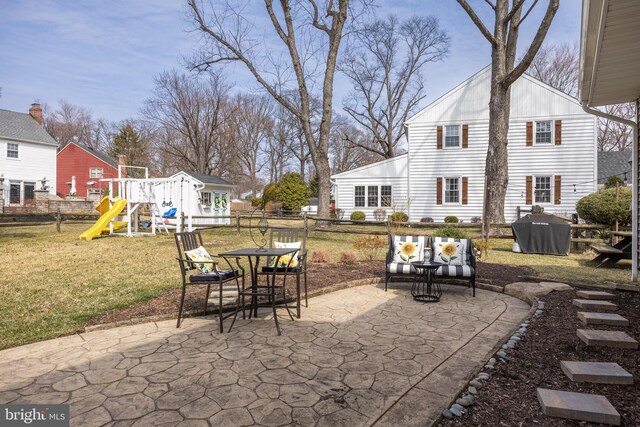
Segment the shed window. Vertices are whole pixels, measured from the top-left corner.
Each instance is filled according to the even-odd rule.
[[[15,143],[7,143],[7,152],[6,154],[7,158],[19,159],[19,144]]]
[[[460,203],[460,191],[459,178],[445,178],[445,203]]]
[[[535,177],[535,203],[551,203],[551,176],[544,176],[542,177]]]
[[[392,186],[388,185],[384,185],[386,186],[381,186],[381,207],[391,207],[392,205]]]
[[[103,168],[90,168],[90,172],[89,174],[90,178],[97,179],[102,178],[103,176]]]
[[[202,193],[201,191],[201,198],[200,200],[202,205],[209,206],[212,204],[212,193],[207,191],[203,191]]]
[[[536,137],[535,135],[536,144],[550,144],[552,141],[552,121],[541,121],[536,123]]]
[[[460,147],[460,125],[449,125],[445,127],[445,147]]]
[[[354,202],[355,207],[364,207],[365,205],[365,186],[356,186],[355,189],[355,204]]]
[[[378,186],[368,186],[368,191],[367,206],[370,207],[378,207]]]

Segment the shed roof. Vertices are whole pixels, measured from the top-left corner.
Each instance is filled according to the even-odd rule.
[[[612,176],[619,176],[620,178],[624,178],[625,173],[629,173],[628,179],[631,179],[630,173],[631,169],[630,161],[632,156],[632,151],[609,151],[605,152],[598,152],[598,184],[604,184],[607,179]]]
[[[184,173],[196,179],[204,184],[212,184],[224,186],[235,186],[232,183],[220,177],[212,175],[205,174],[189,171],[184,171]]]
[[[29,114],[0,109],[0,138],[29,142],[34,142],[49,145],[57,146],[57,143],[49,133]]]

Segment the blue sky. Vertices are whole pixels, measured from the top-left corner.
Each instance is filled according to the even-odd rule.
[[[0,86],[2,90],[0,108],[27,112],[30,103],[36,100],[54,105],[61,99],[89,108],[95,116],[115,120],[136,116],[144,101],[152,92],[154,76],[165,70],[182,67],[184,56],[190,54],[197,43],[197,35],[189,31],[191,25],[187,18],[184,2],[179,0],[0,0],[3,22],[0,28]],[[378,14],[395,13],[401,18],[416,14],[435,15],[451,37],[450,55],[444,61],[428,65],[424,70],[427,86],[426,104],[446,92],[490,62],[489,45],[455,0],[378,0]],[[563,0],[548,37],[547,42],[579,41],[581,0]],[[534,29],[531,23],[539,21],[547,2],[542,0],[520,36],[521,44],[530,42]],[[235,66],[232,81],[239,89],[256,90],[255,82],[245,73]],[[334,93],[339,101],[348,92],[351,86],[339,76]],[[470,0],[471,4],[489,21],[489,8],[483,0]]]

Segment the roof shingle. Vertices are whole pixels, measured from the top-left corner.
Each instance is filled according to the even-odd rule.
[[[631,166],[629,162],[631,159],[632,155],[631,151],[609,151],[605,152],[598,152],[598,184],[604,184],[607,179],[612,176],[618,176],[624,180],[625,173],[631,173]],[[630,180],[631,176],[628,176],[628,180]]]
[[[46,131],[30,114],[16,112],[0,109],[0,138],[5,138],[15,140],[40,143],[44,144],[57,146],[57,142]]]

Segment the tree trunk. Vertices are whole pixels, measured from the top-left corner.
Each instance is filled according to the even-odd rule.
[[[315,165],[316,171],[318,178],[318,218],[330,218],[330,207],[331,185],[330,179],[331,173],[328,157],[322,155],[322,158],[316,160]]]
[[[504,223],[504,209],[505,199],[508,183],[508,137],[510,110],[510,87],[505,87],[501,82],[503,74],[499,61],[493,61],[490,107],[489,140],[486,162],[487,189],[486,212],[486,220],[488,224],[497,223]]]

